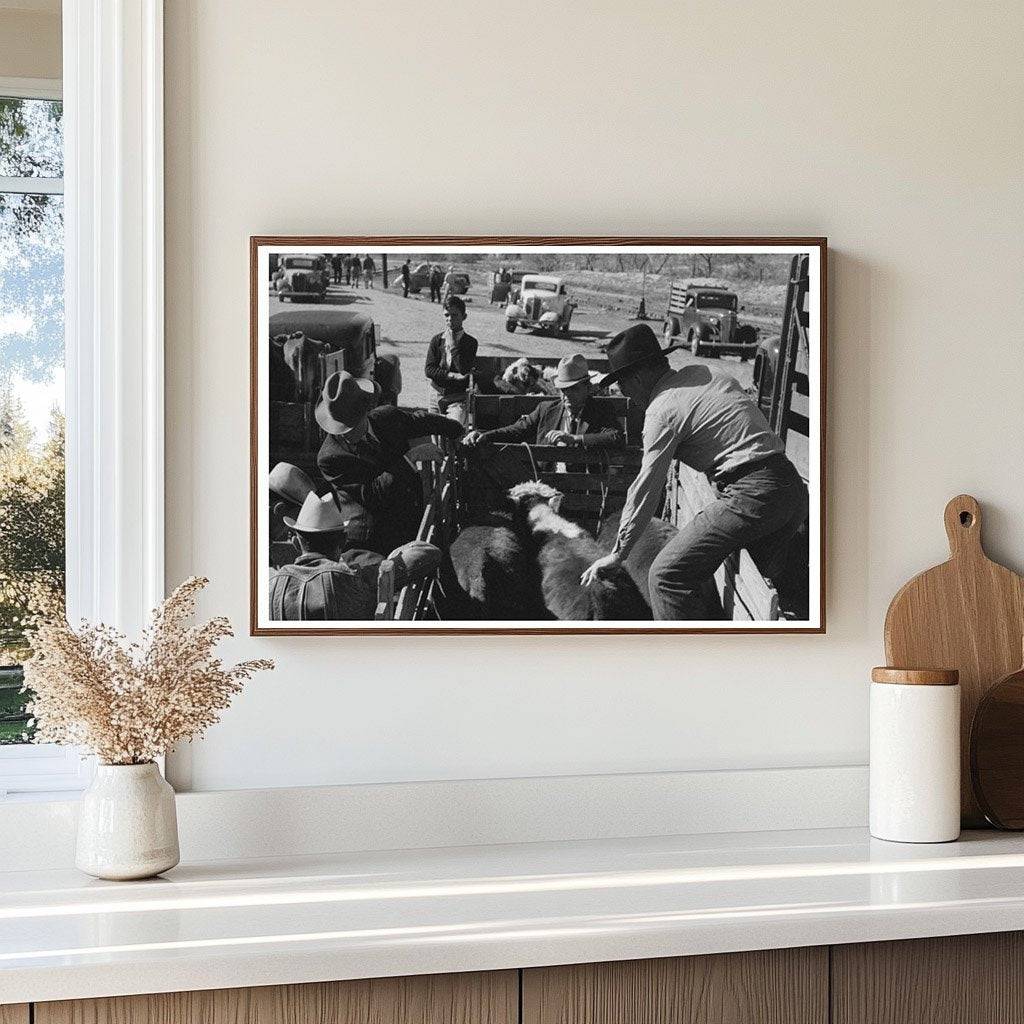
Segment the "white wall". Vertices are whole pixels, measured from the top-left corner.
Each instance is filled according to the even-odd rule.
[[[31,5],[24,0],[19,2],[33,9],[22,9],[18,0],[0,0],[0,77],[60,79],[62,74],[60,0]]]
[[[168,478],[168,582],[198,571],[213,578],[206,610],[227,612],[243,632],[247,621],[247,237],[254,233],[826,234],[830,239],[828,635],[821,637],[238,639],[230,654],[277,658],[277,672],[254,683],[192,756],[195,788],[702,768],[862,763],[866,758],[866,683],[870,666],[881,661],[881,624],[890,594],[913,572],[946,557],[942,510],[949,496],[967,490],[983,500],[989,553],[1019,568],[1024,565],[1021,269],[1024,264],[1024,7],[1017,2],[791,3],[440,0],[437,4],[167,0]]]

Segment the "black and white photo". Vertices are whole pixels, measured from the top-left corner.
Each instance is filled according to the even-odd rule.
[[[543,239],[253,238],[252,243],[252,628],[254,633],[436,632],[823,631],[824,239]]]

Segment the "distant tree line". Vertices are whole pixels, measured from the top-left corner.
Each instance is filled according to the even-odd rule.
[[[65,578],[65,432],[63,415],[54,410],[44,443],[36,444],[20,401],[8,391],[0,395],[0,664],[19,663],[29,652],[24,631],[36,614],[63,614]]]

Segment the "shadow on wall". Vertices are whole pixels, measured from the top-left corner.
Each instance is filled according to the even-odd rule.
[[[828,289],[826,431],[826,593],[830,633],[839,621],[851,637],[873,632],[873,625],[867,621],[869,613],[870,572],[869,559],[870,460],[872,433],[872,352],[875,329],[874,314],[891,306],[890,287],[876,267],[836,249],[828,250]],[[836,324],[851,325],[843,336],[835,329]],[[844,510],[860,509],[857,515],[844,515]]]

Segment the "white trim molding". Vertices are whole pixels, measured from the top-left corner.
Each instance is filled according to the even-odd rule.
[[[49,744],[0,745],[0,802],[14,798],[49,799],[66,799],[68,794],[83,790],[91,781],[95,767],[94,759],[81,753],[78,749]]]
[[[868,766],[849,766],[464,780],[186,793],[178,795],[177,808],[183,862],[282,857],[306,857],[337,853],[643,837],[853,827],[866,828],[868,815]],[[78,801],[57,801],[41,807],[0,803],[0,862],[7,871],[62,869],[73,865]]]
[[[162,0],[64,0],[63,9],[65,128],[67,441],[67,489],[68,613],[71,621],[87,616],[136,635],[164,591],[163,472],[163,119]]]
[[[62,100],[62,82],[58,79],[11,77],[0,76],[0,96],[17,98],[30,99]]]
[[[64,184],[62,178],[24,177],[13,177],[0,175],[0,193],[8,193],[37,195],[41,194],[58,195],[62,194],[64,190]]]

